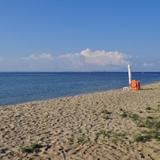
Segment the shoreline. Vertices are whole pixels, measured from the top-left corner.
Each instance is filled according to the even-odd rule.
[[[103,91],[95,91],[87,93],[83,93],[69,96],[65,96],[53,98],[45,99],[31,101],[19,103],[13,104],[0,105],[0,109],[4,107],[6,108],[7,107],[12,107],[22,105],[29,105],[35,103],[41,103],[49,101],[59,100],[69,98],[69,99],[72,98],[84,96],[95,94],[105,93],[109,92],[122,90],[124,88],[119,88],[115,89],[111,89]]]
[[[0,105],[0,109],[2,107],[13,107],[18,105],[22,105],[36,103],[43,103],[44,100],[44,102],[46,101],[50,101],[57,100],[65,98],[73,98],[79,96],[77,97],[82,96],[86,96],[91,94],[95,94],[108,92],[117,91],[122,91],[123,89],[123,86],[122,88],[108,89],[109,90],[100,91],[96,91],[85,93],[78,94],[69,96],[64,96],[60,97],[52,98],[37,100],[30,101],[19,103],[12,104]],[[141,85],[141,88],[156,84],[160,83],[160,81],[155,81],[150,83],[146,83],[143,85]],[[129,86],[124,86],[124,87],[128,87]]]
[[[151,135],[147,135],[148,139],[143,139],[144,131],[147,134],[152,133],[154,129],[154,135],[160,134],[160,128],[152,128],[155,126],[147,126],[145,119],[151,123],[154,119],[154,124],[157,123],[157,127],[159,127],[159,119],[156,118],[160,116],[160,101],[159,97],[160,93],[160,81],[142,86],[142,90],[138,91],[124,91],[120,89],[109,90],[101,92],[88,93],[86,94],[73,96],[40,101],[36,101],[0,107],[0,160],[15,160],[19,159],[28,160],[32,159],[37,160],[63,160],[67,159],[72,160],[78,159],[83,160],[92,160],[99,159],[104,160],[108,159],[113,160],[127,160],[131,159],[135,160],[146,159],[144,160],[160,159],[160,144],[157,137]]]

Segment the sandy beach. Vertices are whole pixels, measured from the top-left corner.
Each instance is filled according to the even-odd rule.
[[[149,85],[143,86],[141,91],[123,91],[122,89],[83,95],[36,102],[0,107],[0,160],[143,160],[160,160],[160,83],[155,83]]]

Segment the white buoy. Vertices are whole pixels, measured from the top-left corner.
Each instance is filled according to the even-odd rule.
[[[132,80],[131,73],[131,65],[129,63],[128,68],[128,73],[129,83],[129,87],[131,84],[131,78]]]

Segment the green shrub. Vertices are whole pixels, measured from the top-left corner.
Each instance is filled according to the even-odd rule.
[[[120,116],[124,118],[128,117],[128,112],[123,111],[120,115]]]
[[[22,147],[21,150],[23,153],[33,153],[34,151],[34,149],[30,147]]]
[[[150,140],[153,139],[160,141],[160,132],[155,130],[150,130],[152,131],[144,132],[140,133],[135,136],[135,141],[138,142],[145,142]]]
[[[135,139],[136,142],[144,142],[148,141],[152,138],[151,135],[146,134],[142,133],[137,135],[136,135],[134,139]]]
[[[39,144],[33,144],[30,146],[22,147],[21,150],[23,153],[29,153],[38,152],[40,148],[44,147],[43,146]]]
[[[145,122],[144,123],[146,128],[159,129],[160,129],[160,119],[159,118],[155,118],[149,119],[151,118],[146,118]]]
[[[140,121],[140,119],[139,115],[132,113],[129,114],[129,118],[130,118],[134,121]]]

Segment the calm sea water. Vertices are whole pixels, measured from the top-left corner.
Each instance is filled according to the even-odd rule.
[[[0,73],[0,105],[13,104],[31,101],[36,100],[42,100],[52,98],[74,95],[98,91],[103,91],[111,89],[120,88],[128,85],[128,77],[127,73],[121,72],[115,73],[117,72],[91,72],[89,73]],[[157,81],[160,81],[160,72],[137,72],[132,75],[134,79],[140,80],[141,84],[145,84]]]

